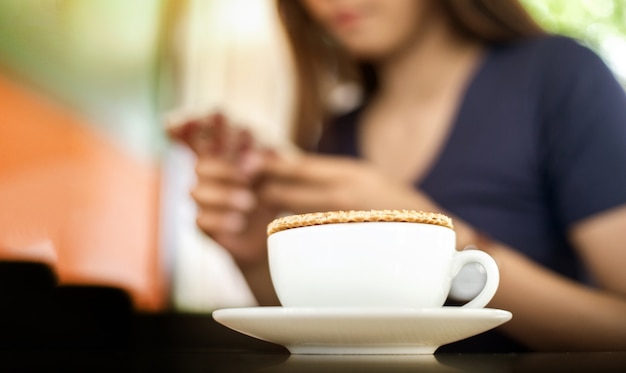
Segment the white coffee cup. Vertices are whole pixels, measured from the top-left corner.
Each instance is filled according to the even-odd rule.
[[[403,222],[349,222],[297,227],[275,232],[268,236],[269,263],[272,282],[281,304],[285,307],[379,307],[434,308],[443,306],[450,290],[452,280],[463,266],[470,263],[477,263],[484,267],[487,277],[485,285],[480,293],[462,307],[478,308],[485,307],[495,294],[499,283],[498,267],[492,257],[479,250],[456,251],[456,235],[452,228],[434,224]]]

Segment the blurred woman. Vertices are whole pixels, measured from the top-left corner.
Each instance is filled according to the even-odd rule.
[[[294,139],[306,153],[296,157],[284,157],[278,152],[253,147],[246,132],[226,131],[228,121],[218,114],[204,120],[213,133],[212,146],[197,149],[198,184],[192,193],[199,207],[197,225],[232,254],[262,305],[276,303],[267,269],[265,226],[280,210],[298,213],[329,210],[408,209],[444,212],[454,218],[459,249],[474,245],[494,256],[501,270],[501,284],[489,307],[511,310],[514,320],[495,330],[442,349],[468,351],[579,350],[626,350],[626,201],[626,99],[624,91],[599,57],[570,39],[546,35],[515,0],[282,0],[277,3],[290,41],[297,73],[298,99]],[[328,99],[333,88],[347,84],[358,85],[362,94],[362,103],[348,113],[334,113]],[[228,135],[237,155],[225,156],[220,145]]]

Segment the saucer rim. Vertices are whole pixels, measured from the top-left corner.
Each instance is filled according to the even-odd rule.
[[[408,316],[414,317],[422,315],[426,317],[445,317],[457,315],[470,316],[489,316],[489,318],[512,318],[512,314],[510,311],[496,308],[466,308],[455,306],[449,306],[429,308],[391,307],[294,307],[272,306],[252,306],[248,307],[238,307],[224,308],[213,310],[211,315],[220,317],[224,315],[231,316],[236,313],[253,314],[256,316],[263,316],[270,317],[283,315],[307,317],[315,316],[318,317],[385,317]]]
[[[413,309],[407,308],[303,308],[299,307],[289,308],[277,306],[227,308],[213,311],[213,320],[233,330],[248,336],[283,346],[292,354],[357,355],[414,355],[433,354],[440,346],[476,335],[497,327],[509,321],[513,317],[510,311],[491,308],[470,308],[450,307]],[[349,326],[355,322],[378,325],[389,322],[409,322],[418,320],[422,323],[449,321],[454,323],[472,321],[483,323],[483,326],[470,333],[462,332],[452,338],[432,336],[427,338],[414,336],[399,342],[390,342],[387,335],[383,336],[377,341],[369,339],[364,342],[349,339],[341,342],[342,338],[312,337],[309,331],[304,334],[312,338],[304,344],[302,339],[281,332],[261,330],[256,327],[250,327],[250,323],[256,324],[265,323],[276,326],[276,322],[284,325],[313,322],[328,323],[342,323],[344,319]],[[416,329],[408,328],[413,330],[408,334],[413,334]],[[485,328],[484,323],[491,324]],[[391,328],[397,330],[397,326]]]

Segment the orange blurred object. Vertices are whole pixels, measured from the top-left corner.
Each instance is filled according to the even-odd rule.
[[[120,287],[128,292],[139,310],[160,310],[166,304],[165,283],[161,270],[158,240],[158,221],[159,167],[153,164],[143,163],[129,154],[79,116],[5,77],[0,76],[0,188],[0,260],[20,260],[44,262],[55,268],[61,284],[82,284]]]

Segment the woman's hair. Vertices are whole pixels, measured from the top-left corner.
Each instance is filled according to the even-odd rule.
[[[296,76],[296,103],[294,119],[294,141],[301,147],[309,150],[313,148],[320,132],[322,123],[327,119],[328,111],[326,97],[331,87],[338,82],[359,82],[367,95],[372,93],[376,86],[376,79],[373,69],[366,63],[353,60],[332,40],[324,32],[309,15],[299,0],[277,0],[278,9],[292,53]],[[518,0],[430,0],[437,1],[455,29],[462,35],[485,44],[500,44],[540,35],[545,33],[528,14]]]

